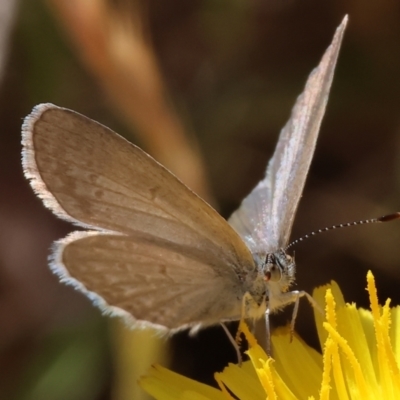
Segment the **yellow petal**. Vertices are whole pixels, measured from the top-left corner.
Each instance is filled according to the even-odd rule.
[[[391,316],[392,324],[390,328],[390,337],[393,349],[396,359],[398,365],[400,365],[400,306],[391,309]]]
[[[367,276],[368,286],[367,288],[369,293],[375,331],[377,346],[377,358],[379,369],[380,393],[383,398],[397,398],[400,393],[400,374],[395,355],[392,348],[389,331],[391,323],[390,300],[387,300],[383,308],[379,307],[377,292],[374,278],[371,272],[369,271]]]
[[[271,367],[272,361],[272,359],[269,359],[265,361],[263,360],[259,360],[263,363],[263,368],[257,368],[256,371],[258,376],[267,396],[268,400],[277,400],[278,398],[275,389],[274,380]]]
[[[216,379],[221,382],[236,396],[240,399],[251,399],[258,400],[256,399],[265,400],[265,393],[259,379],[251,362],[247,361],[240,367],[234,364],[230,364],[220,373],[216,373]]]
[[[314,289],[313,293],[313,297],[321,307],[324,310],[326,305],[325,299],[325,295],[328,288],[330,289],[334,298],[337,307],[341,307],[345,305],[344,299],[340,289],[336,282],[331,281],[331,283]],[[327,331],[323,327],[323,323],[325,320],[325,315],[322,315],[318,310],[314,309],[314,316],[316,323],[317,330],[321,347],[323,347],[328,336]]]
[[[139,385],[157,400],[226,400],[226,398],[222,392],[214,388],[173,372],[159,365],[154,365],[145,377],[140,378]]]
[[[318,398],[322,373],[322,357],[318,352],[308,346],[295,334],[290,344],[290,338],[289,327],[276,329],[272,336],[273,355],[276,362],[274,365],[277,373],[297,398],[304,399],[311,395]]]
[[[324,347],[324,353],[323,357],[324,361],[324,368],[332,370],[334,379],[333,390],[328,392],[328,384],[330,380],[327,375],[328,371],[324,371],[321,387],[321,394],[324,389],[324,395],[326,398],[338,396],[341,400],[348,400],[348,392],[339,352],[338,345],[331,337],[328,337],[325,342]],[[326,308],[326,320],[335,330],[337,326],[336,302],[332,292],[332,287],[326,290],[325,298]],[[344,307],[344,301],[339,300],[340,307]]]
[[[361,395],[361,399],[369,399],[374,400],[373,394],[368,391],[367,384],[365,380],[363,375],[361,366],[358,361],[354,354],[354,353],[346,341],[329,323],[325,322],[323,325],[328,332],[333,341],[337,343],[345,355],[351,366],[354,374],[346,374],[347,381],[349,385],[349,389],[352,396],[352,398],[357,398]]]
[[[276,371],[273,365],[269,362],[267,362],[269,358],[263,349],[258,345],[256,340],[249,330],[246,324],[242,320],[239,326],[239,330],[244,333],[250,347],[247,352],[260,380],[265,392],[263,397],[264,399],[266,394],[272,395],[272,392],[281,399],[292,400],[296,400],[297,398],[289,388],[286,383]],[[286,343],[289,343],[289,334],[286,338]],[[273,388],[271,385],[272,382]]]
[[[378,387],[376,373],[368,342],[360,319],[360,315],[354,304],[350,305],[349,304],[341,308],[337,309],[338,332],[348,344],[362,368],[365,379],[368,383],[370,389],[377,393]],[[344,361],[342,365],[346,377],[351,377],[353,368],[350,364]]]

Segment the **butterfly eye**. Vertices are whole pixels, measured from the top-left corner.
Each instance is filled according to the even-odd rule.
[[[268,256],[267,254],[266,262],[264,268],[264,279],[266,282],[271,281],[276,282],[280,281],[280,280],[282,276],[282,270],[280,266],[277,262],[276,258],[274,254],[269,254]]]
[[[281,269],[278,265],[274,264],[273,264],[270,269],[270,280],[276,282],[280,280],[282,275],[281,270]]]

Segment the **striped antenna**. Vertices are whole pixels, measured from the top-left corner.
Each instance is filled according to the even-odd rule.
[[[335,225],[314,231],[299,238],[295,240],[288,245],[285,250],[286,251],[291,247],[309,238],[318,234],[337,229],[341,228],[345,228],[359,225],[375,223],[389,222],[395,220],[400,219],[400,211],[395,213],[376,218],[364,220]]]

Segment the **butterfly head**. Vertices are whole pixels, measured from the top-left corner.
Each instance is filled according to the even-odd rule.
[[[268,284],[279,284],[283,291],[287,290],[287,289],[295,279],[295,262],[293,257],[286,253],[283,249],[279,249],[279,250],[273,253],[267,253],[259,265],[259,267],[264,277],[264,281]]]
[[[246,302],[246,307],[245,316],[257,319],[263,316],[267,308],[272,311],[282,308],[283,303],[282,294],[288,291],[290,286],[295,281],[295,263],[294,258],[286,253],[284,249],[280,249],[275,252],[269,253],[253,253],[253,257],[258,269],[258,277],[252,281],[251,288],[249,292],[250,295]]]

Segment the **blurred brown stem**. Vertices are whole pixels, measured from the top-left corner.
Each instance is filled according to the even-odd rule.
[[[200,154],[194,140],[189,140],[178,115],[169,102],[153,49],[146,37],[144,30],[145,13],[138,2],[124,2],[118,7],[105,0],[49,0],[50,4],[67,31],[85,64],[97,79],[130,126],[134,127],[147,151],[169,169],[198,194],[209,201],[211,200],[204,167]]]

